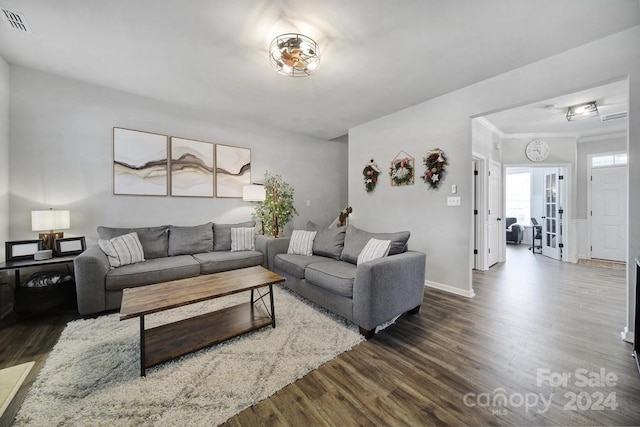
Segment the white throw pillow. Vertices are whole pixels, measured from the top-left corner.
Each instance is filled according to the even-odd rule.
[[[287,253],[290,254],[295,254],[309,256],[313,255],[313,243],[317,232],[315,231],[294,230],[291,237]]]
[[[139,262],[145,261],[143,249],[137,234],[136,231],[125,235],[118,236],[109,240],[101,239],[98,240],[98,244],[102,251],[107,255],[110,266],[114,268]]]
[[[358,256],[357,261],[357,266],[364,262],[370,261],[375,259],[382,258],[387,256],[389,252],[391,244],[391,240],[379,240],[372,237],[367,243]]]
[[[242,251],[253,251],[255,248],[255,227],[241,227],[237,228],[231,228],[231,252]]]

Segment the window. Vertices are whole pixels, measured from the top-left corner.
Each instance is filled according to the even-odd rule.
[[[605,167],[612,166],[627,165],[627,153],[618,153],[616,154],[611,154],[605,155],[593,156],[591,166],[594,167]]]
[[[516,217],[519,224],[526,225],[530,222],[530,215],[531,172],[519,172],[506,175],[506,217]]]

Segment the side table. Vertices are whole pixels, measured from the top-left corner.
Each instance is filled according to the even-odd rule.
[[[68,255],[66,256],[56,257],[40,261],[37,261],[32,259],[13,261],[9,261],[0,263],[0,271],[7,271],[14,270],[14,292],[18,292],[20,285],[20,272],[22,269],[34,267],[44,267],[65,264],[72,264],[77,255]]]

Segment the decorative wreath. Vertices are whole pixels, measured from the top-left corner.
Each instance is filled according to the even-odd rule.
[[[378,177],[381,173],[377,163],[376,164],[372,158],[371,161],[365,165],[365,167],[363,170],[364,183],[366,191],[369,192],[373,191],[377,185]]]
[[[414,184],[414,159],[410,157],[404,157],[406,158],[394,159],[391,163],[390,170],[389,174],[391,178],[391,185],[393,186],[410,185]]]
[[[448,163],[443,151],[438,148],[436,148],[426,153],[428,154],[423,158],[423,163],[426,167],[426,171],[422,178],[424,179],[425,183],[428,183],[432,189],[438,189],[446,173],[445,167]]]

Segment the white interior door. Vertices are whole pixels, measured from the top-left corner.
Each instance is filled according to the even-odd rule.
[[[591,250],[591,258],[619,261],[626,261],[627,229],[626,196],[627,190],[626,167],[613,167],[593,168],[591,176],[591,233],[592,239]]]
[[[544,214],[542,224],[542,254],[556,260],[560,260],[561,226],[558,213],[560,200],[559,195],[559,188],[558,181],[559,173],[558,169],[545,170],[544,179]]]
[[[489,162],[488,210],[488,265],[491,266],[495,264],[499,261],[499,256],[500,238],[506,236],[500,212],[501,210],[500,196],[501,192],[501,169],[499,163]]]

